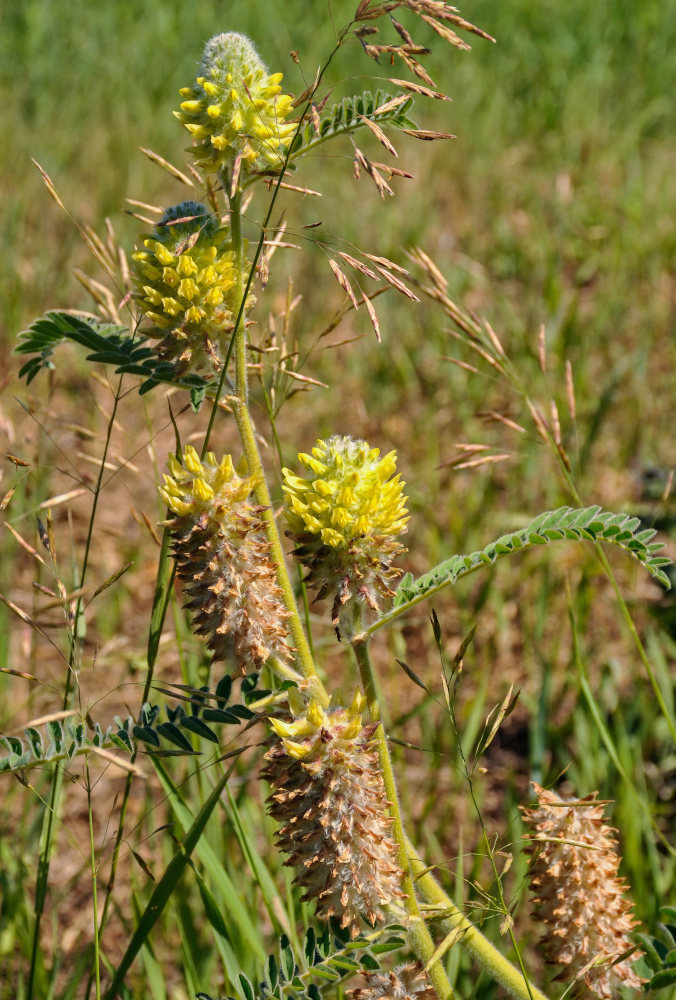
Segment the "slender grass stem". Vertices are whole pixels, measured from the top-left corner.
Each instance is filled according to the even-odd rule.
[[[656,697],[660,710],[664,717],[674,744],[676,745],[676,723],[666,703],[645,648],[620,589],[613,571],[600,543],[596,540],[595,545],[596,555],[614,591],[619,611],[638,653]],[[572,473],[564,460],[564,455],[547,430],[547,440],[561,473],[574,501],[578,506],[582,506],[582,500]],[[508,369],[508,375],[531,411],[533,413],[534,407],[527,390],[516,371],[510,363]]]
[[[361,632],[361,618],[359,611],[354,620],[355,637],[352,641],[371,720],[380,722],[378,733],[381,766],[386,791],[392,805],[393,823],[393,836],[398,846],[399,862],[405,874],[404,889],[408,893],[407,908],[413,929],[417,927],[420,911],[415,894],[414,884],[419,885],[426,900],[448,913],[442,924],[444,930],[473,956],[483,968],[517,1000],[548,1000],[529,980],[513,935],[512,940],[519,963],[519,969],[505,958],[457,908],[431,875],[420,875],[428,870],[419,859],[404,830],[386,734],[383,727],[373,671],[365,633]],[[425,938],[421,935],[419,941],[411,935],[411,943],[420,959],[427,964],[436,952],[428,931]],[[430,977],[437,991],[451,988],[440,960],[429,969]],[[441,971],[438,986],[434,972],[435,968]],[[504,901],[501,897],[503,908],[507,912]]]
[[[94,967],[96,987],[96,1000],[100,1000],[101,994],[100,969],[100,926],[98,918],[98,891],[97,887],[98,875],[95,845],[91,793],[90,769],[86,765],[86,781],[88,812],[89,842],[90,852],[90,867],[92,882],[92,897],[94,952]]]
[[[38,864],[35,889],[34,920],[31,944],[31,956],[26,989],[26,1000],[33,1000],[41,924],[46,899],[55,827],[63,783],[64,772],[57,764],[51,772],[49,802],[44,816],[40,840]],[[99,465],[90,514],[81,571],[77,583],[79,588],[83,588],[86,580],[94,528],[113,428],[120,399],[123,377],[119,378],[114,395],[112,410],[108,420],[103,451]],[[76,603],[73,628],[69,630],[69,652],[62,707],[65,712],[70,706],[78,647],[77,639],[83,599],[82,593]]]
[[[491,846],[479,805],[476,798],[472,776],[473,770],[469,766],[463,748],[452,702],[449,699],[448,708],[462,766],[472,802],[481,830],[487,855],[491,866],[496,887],[499,907],[504,919],[507,923],[508,931],[522,977],[521,982],[525,989],[528,1000],[535,1000],[532,987],[512,927],[513,922],[503,892],[502,881],[495,862],[494,852]]]
[[[286,563],[264,472],[248,403],[248,385],[246,365],[246,344],[244,323],[240,322],[235,334],[236,396],[229,398],[237,424],[248,467],[249,474],[253,479],[256,499],[263,509],[262,515],[273,559],[277,567],[278,582],[283,594],[283,600],[290,616],[289,622],[300,667],[304,676],[308,678],[316,677],[316,666],[303,627]],[[232,243],[241,295],[245,297],[247,289],[244,280],[244,267],[241,238],[240,200],[238,195],[231,197],[230,208]],[[242,315],[242,304],[238,312]]]

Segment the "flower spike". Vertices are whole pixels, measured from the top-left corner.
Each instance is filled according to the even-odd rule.
[[[277,835],[278,847],[289,856],[285,864],[298,869],[296,881],[305,891],[304,900],[317,899],[317,913],[322,918],[336,917],[342,927],[349,927],[353,937],[359,933],[361,916],[373,923],[384,921],[384,907],[403,898],[401,887],[403,876],[396,859],[397,846],[389,836],[392,819],[387,815],[388,804],[373,737],[377,724],[362,725],[361,716],[366,700],[358,693],[350,706],[325,709],[312,698],[304,712],[291,721],[269,720],[279,740],[266,755],[267,764],[263,774],[272,787],[268,801],[270,814],[283,825]]]
[[[153,232],[143,237],[144,249],[133,253],[133,276],[136,287],[135,297],[147,323],[145,333],[159,339],[158,354],[175,362],[179,372],[202,367],[219,368],[226,354],[238,305],[236,271],[228,229],[200,203],[187,201],[167,209]],[[247,304],[248,309],[254,304],[252,297]]]
[[[214,659],[234,662],[235,676],[246,671],[248,662],[260,667],[272,654],[285,661],[291,655],[286,624],[288,613],[281,603],[281,591],[276,582],[276,571],[261,517],[261,508],[252,502],[253,480],[237,476],[229,454],[218,461],[214,453],[210,451],[202,462],[193,446],[186,446],[180,463],[173,455],[169,459],[170,475],[165,475],[160,494],[175,517],[167,522],[173,536],[173,553],[179,577],[183,582],[196,633],[206,638]]]
[[[284,122],[293,105],[293,97],[281,93],[281,73],[269,74],[251,41],[243,34],[229,32],[212,37],[206,44],[199,74],[194,85],[181,89],[182,103],[175,115],[190,133],[194,142],[192,151],[198,165],[206,172],[268,170],[282,167],[287,145],[296,129],[296,124]]]
[[[632,904],[623,898],[625,883],[617,875],[619,863],[614,832],[603,820],[604,804],[596,801],[596,792],[580,800],[566,799],[533,783],[538,800],[537,809],[521,808],[529,830],[533,860],[530,876],[538,917],[548,929],[541,942],[546,961],[563,967],[557,979],[583,979],[590,990],[606,1000],[616,996],[619,985],[639,989],[644,981],[633,971],[632,964],[640,956],[634,952],[629,933],[637,925],[631,914]]]

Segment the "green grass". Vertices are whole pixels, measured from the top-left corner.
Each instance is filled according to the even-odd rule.
[[[475,0],[461,11],[496,37],[496,46],[476,39],[471,54],[439,48],[430,71],[454,103],[416,102],[414,116],[421,125],[448,128],[458,139],[432,145],[401,138],[399,160],[417,179],[394,181],[398,197],[383,204],[367,178],[354,182],[350,144],[313,157],[298,178],[325,192],[322,200],[283,196],[297,250],[275,256],[267,308],[281,309],[288,274],[304,298],[294,323],[303,348],[328,324],[341,300],[321,245],[358,246],[406,264],[404,250],[420,244],[446,275],[453,298],[490,319],[529,395],[546,415],[555,399],[581,502],[639,515],[668,533],[675,524],[674,500],[659,499],[674,465],[673,408],[676,356],[673,328],[676,192],[676,2],[609,3]],[[0,258],[0,360],[15,374],[14,335],[45,309],[90,303],[69,270],[75,264],[97,277],[74,229],[47,195],[30,156],[45,168],[75,215],[99,230],[106,214],[130,252],[141,225],[124,213],[126,196],[162,205],[179,201],[184,191],[137,151],[140,144],[184,165],[184,139],[171,113],[210,33],[245,30],[294,92],[302,89],[300,71],[287,56],[295,48],[308,81],[355,4],[323,4],[160,0],[62,4],[25,0],[0,11],[0,161],[5,249]],[[465,664],[456,707],[466,754],[510,681],[523,687],[520,704],[489,749],[477,792],[487,829],[517,853],[508,890],[519,898],[525,870],[517,806],[528,799],[527,780],[551,781],[564,769],[574,792],[616,800],[612,823],[622,831],[623,873],[632,885],[638,916],[654,932],[661,904],[676,903],[674,857],[660,840],[673,830],[674,747],[602,570],[585,546],[524,554],[434,600],[449,654],[476,621],[480,627]],[[456,552],[469,552],[526,523],[540,510],[573,503],[570,484],[537,433],[519,387],[507,381],[469,373],[441,357],[477,363],[476,356],[449,336],[450,322],[433,303],[411,304],[392,294],[377,299],[384,344],[377,345],[366,316],[349,315],[335,340],[363,333],[362,341],[316,356],[306,371],[332,386],[289,401],[277,423],[287,464],[325,433],[352,433],[397,450],[411,500],[408,566],[416,573]],[[263,954],[284,924],[295,929],[308,918],[269,843],[270,824],[250,780],[258,766],[248,754],[232,795],[206,829],[175,902],[164,912],[132,976],[129,997],[235,993],[237,962],[258,982]],[[105,478],[92,572],[97,584],[130,558],[135,566],[89,617],[81,704],[102,719],[137,708],[156,548],[137,511],[158,520],[148,428],[164,427],[151,444],[159,469],[174,438],[162,392],[148,400],[123,399],[112,449],[138,466]],[[403,803],[418,844],[443,870],[446,887],[466,901],[479,901],[472,879],[491,884],[447,714],[410,685],[394,659],[404,659],[441,698],[439,666],[424,605],[378,643],[375,657],[395,736],[425,749],[393,748]],[[28,473],[3,461],[0,496],[18,484],[5,516],[33,545],[39,503],[74,486],[67,471],[97,475],[75,452],[99,453],[112,397],[87,378],[82,358],[66,350],[54,376],[40,376],[27,391],[15,381],[0,397],[1,448],[33,463]],[[32,882],[47,775],[35,777],[34,792],[6,781],[8,808],[0,822],[0,984],[0,997],[23,997],[30,941]],[[83,973],[68,930],[91,935],[91,922],[78,923],[89,904],[84,791],[69,786],[54,855],[64,863],[52,891],[37,982],[39,997],[80,997]],[[169,761],[187,812],[167,806],[161,782],[147,781],[133,803],[128,842],[159,878],[217,778],[216,769]],[[39,685],[0,673],[4,730],[60,706],[63,665],[0,604],[0,666],[37,675]],[[619,553],[610,559],[671,709],[676,643],[675,604]],[[127,851],[121,892],[102,948],[112,964],[119,961],[154,886],[142,866]],[[176,607],[176,630],[185,632],[180,657],[169,638],[160,648],[160,680],[207,683],[207,665]],[[30,610],[34,564],[3,528],[0,591]],[[62,507],[56,517],[59,569],[67,591],[75,588],[87,508],[80,500],[69,522]],[[336,97],[360,87],[377,68],[356,46],[339,54],[327,77]],[[457,443],[485,443],[512,456],[506,463],[458,472],[446,465]],[[459,996],[497,997],[494,987],[455,952],[448,957]],[[100,774],[97,844],[111,843],[112,805],[123,779]],[[317,645],[333,677],[340,675],[328,628]],[[565,361],[572,365],[578,419],[568,414]],[[524,435],[486,419],[495,410],[524,426]],[[546,328],[547,375],[538,364],[539,324]],[[178,418],[183,438],[199,426],[189,412]],[[248,920],[260,926],[256,949],[247,949]],[[234,433],[223,426],[217,446],[233,449]],[[517,931],[528,936],[526,905],[518,910]],[[248,222],[248,237],[256,239],[257,208]],[[495,920],[484,928],[502,948]]]

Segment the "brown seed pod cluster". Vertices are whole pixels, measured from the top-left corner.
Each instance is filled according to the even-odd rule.
[[[532,862],[530,881],[538,918],[547,928],[541,943],[546,962],[564,967],[556,978],[568,981],[582,978],[591,991],[603,998],[616,997],[619,985],[639,989],[644,981],[633,971],[632,964],[639,956],[628,936],[637,923],[632,917],[632,904],[624,898],[626,883],[617,876],[619,861],[615,831],[604,823],[604,803],[598,802],[595,793],[580,800],[566,799],[533,783],[538,800],[538,808],[522,809],[529,833]]]
[[[174,557],[178,576],[184,583],[184,590],[196,634],[205,638],[215,660],[223,660],[234,664],[234,676],[246,673],[247,664],[263,665],[272,654],[286,660],[291,654],[286,623],[289,616],[281,601],[281,591],[276,581],[276,567],[272,558],[261,515],[263,509],[250,500],[253,486],[250,478],[241,479],[236,473],[229,455],[218,464],[215,454],[209,453],[202,462],[193,447],[186,446],[182,464],[171,455],[169,461],[171,476],[167,475],[159,493],[176,516],[167,523],[172,533]]]
[[[353,938],[359,933],[362,916],[372,924],[384,921],[384,907],[405,897],[400,888],[404,876],[396,860],[396,845],[390,837],[391,820],[376,748],[373,741],[374,725],[363,726],[360,718],[366,702],[359,693],[349,708],[324,709],[312,699],[305,713],[291,722],[270,720],[279,738],[267,755],[263,776],[273,788],[268,800],[270,814],[283,825],[276,836],[279,848],[289,856],[285,863],[299,871],[295,882],[305,889],[304,900],[317,899],[317,914],[322,918],[336,917],[342,927],[349,927]]]

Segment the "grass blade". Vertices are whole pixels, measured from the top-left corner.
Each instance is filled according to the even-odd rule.
[[[175,854],[154,890],[105,996],[106,1000],[113,1000],[118,995],[124,979],[139,951],[144,944],[170,898],[204,830],[206,824],[216,806],[234,768],[234,762],[217,783],[209,797],[204,804],[184,838],[181,849]]]

